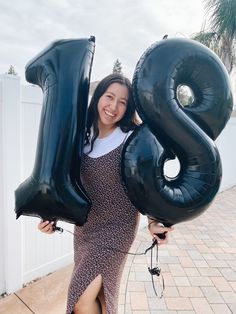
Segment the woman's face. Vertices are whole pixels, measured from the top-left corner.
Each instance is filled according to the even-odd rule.
[[[99,128],[103,127],[107,127],[114,128],[118,122],[122,119],[126,111],[128,100],[129,92],[127,87],[126,86],[119,83],[112,83],[107,89],[104,94],[100,97],[98,104],[99,122]]]

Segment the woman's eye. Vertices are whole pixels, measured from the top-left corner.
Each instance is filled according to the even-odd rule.
[[[107,98],[111,99],[113,97],[110,95],[106,95]]]

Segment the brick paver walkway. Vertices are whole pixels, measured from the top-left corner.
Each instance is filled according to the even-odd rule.
[[[159,248],[159,259],[166,286],[162,300],[155,296],[147,267],[150,266],[150,256],[128,256],[122,281],[121,291],[119,303],[119,314],[187,314],[194,313],[205,314],[212,313],[221,314],[236,313],[236,187],[235,187],[218,195],[209,209],[202,215],[192,221],[176,225],[170,239],[170,244]],[[72,265],[52,274],[32,284],[13,295],[0,299],[0,313],[27,314],[31,313],[42,314],[64,314],[67,288]],[[151,242],[150,234],[144,229],[139,232],[131,251],[136,252],[143,252]]]
[[[150,275],[146,268],[150,265],[150,257],[144,256],[129,257],[126,265],[121,292],[119,314],[149,314],[176,313],[180,314],[201,313],[199,314],[217,313],[221,314],[236,313],[236,187],[233,188],[218,195],[209,209],[201,216],[193,220],[175,226],[175,230],[171,233],[171,237],[168,245],[160,247],[159,252],[160,267],[164,277],[166,288],[162,300],[155,296],[150,279]],[[139,251],[143,251],[147,244],[150,237],[146,230],[142,230],[134,244],[133,249]]]

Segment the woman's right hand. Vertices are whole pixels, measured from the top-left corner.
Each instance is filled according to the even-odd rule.
[[[42,232],[47,234],[51,234],[55,232],[55,229],[54,231],[53,227],[55,224],[55,222],[53,221],[49,222],[51,221],[42,221],[42,219],[38,225],[38,229]]]

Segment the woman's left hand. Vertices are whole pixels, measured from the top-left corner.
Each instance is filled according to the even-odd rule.
[[[154,239],[156,239],[159,245],[166,244],[168,243],[169,239],[169,232],[173,231],[175,229],[172,227],[166,227],[162,224],[156,221],[152,221],[149,225],[149,231],[153,238]]]

